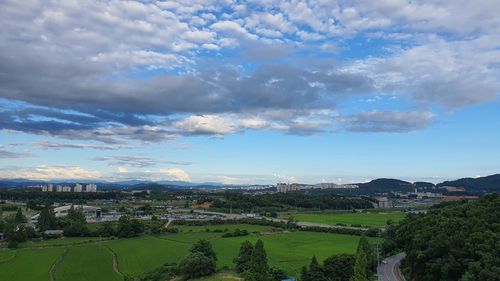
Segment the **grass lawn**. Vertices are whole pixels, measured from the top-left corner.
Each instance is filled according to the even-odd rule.
[[[298,221],[320,223],[334,225],[338,223],[345,224],[349,226],[353,224],[358,224],[367,227],[380,228],[386,225],[387,220],[391,219],[395,221],[402,220],[405,216],[405,214],[400,212],[389,212],[387,213],[343,213],[321,214],[299,214],[293,215]]]
[[[70,248],[65,256],[63,261],[59,266],[56,275],[56,280],[79,281],[119,281],[123,280],[123,277],[113,271],[112,258],[112,254],[110,250],[104,246],[98,245],[93,245],[89,246],[82,246]]]
[[[0,280],[5,281],[46,281],[50,280],[49,276],[49,272],[52,266],[64,252],[64,249],[56,248],[49,249],[25,250],[18,250],[15,258],[9,261],[0,264]]]
[[[5,249],[0,249],[0,263],[6,262],[14,258],[16,254],[16,251],[9,250]]]

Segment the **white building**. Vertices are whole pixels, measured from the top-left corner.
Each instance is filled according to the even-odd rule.
[[[71,208],[72,207],[76,210],[80,210],[84,214],[87,219],[92,219],[100,218],[101,216],[101,208],[93,206],[81,205],[76,205],[72,206],[70,205],[67,205],[63,206],[57,207],[53,209],[54,213],[57,218],[66,216]],[[33,220],[38,220],[40,214],[37,214],[30,218]]]
[[[56,187],[56,191],[58,192],[62,192],[63,191],[63,187],[61,185],[57,185]]]
[[[87,184],[86,187],[85,191],[88,192],[97,192],[97,188],[96,184]]]
[[[80,184],[75,184],[73,191],[76,192],[82,192],[83,190],[83,186]]]
[[[69,186],[63,186],[62,188],[62,192],[71,192],[71,187]]]
[[[53,190],[53,185],[51,184],[47,184],[49,185],[43,185],[42,187],[42,191],[45,192],[52,192]]]

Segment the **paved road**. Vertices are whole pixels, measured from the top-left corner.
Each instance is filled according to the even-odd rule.
[[[399,253],[399,254],[389,257],[384,260],[386,262],[380,264],[377,270],[378,272],[378,280],[381,281],[405,281],[404,277],[401,274],[399,269],[399,265],[401,261],[406,255],[405,253]]]

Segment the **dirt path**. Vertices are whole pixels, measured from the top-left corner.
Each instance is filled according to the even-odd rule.
[[[111,248],[107,247],[106,247],[112,254],[112,259],[113,271],[123,277],[124,275],[119,269],[117,256],[116,254]]]
[[[166,229],[170,226],[169,225],[174,221],[169,219],[165,225],[164,226],[165,230]]]
[[[51,281],[56,281],[56,273],[59,267],[62,263],[63,262],[66,255],[67,255],[68,249],[65,249],[65,250],[61,255],[59,259],[53,264],[49,272],[49,276]]]

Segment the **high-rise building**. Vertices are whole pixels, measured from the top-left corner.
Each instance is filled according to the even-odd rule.
[[[71,187],[69,186],[63,186],[62,188],[62,192],[71,192]]]
[[[76,192],[82,192],[83,188],[83,187],[82,185],[77,183],[78,184],[75,184],[73,191]]]
[[[53,185],[51,184],[46,184],[48,185],[43,185],[42,187],[42,191],[45,192],[52,192],[53,190]]]
[[[56,187],[56,191],[58,192],[62,192],[63,191],[63,187],[61,185],[57,185]]]
[[[86,187],[85,191],[88,192],[97,192],[97,186],[94,184],[87,184]]]

